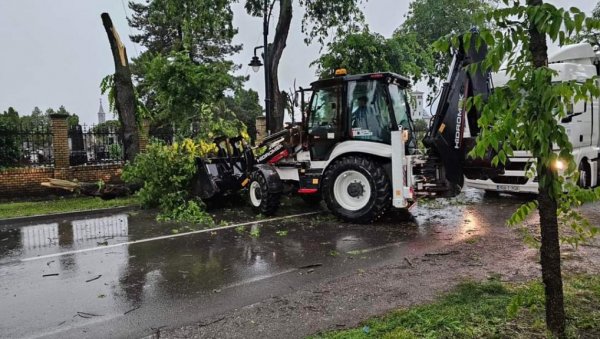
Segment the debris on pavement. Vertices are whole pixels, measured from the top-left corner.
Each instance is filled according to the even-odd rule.
[[[298,269],[307,269],[319,267],[323,266],[323,264],[321,263],[314,263],[316,264],[311,264],[298,267]]]
[[[82,312],[78,311],[76,315],[73,316],[76,317],[78,316],[82,318],[89,319],[89,318],[102,316],[102,315],[85,312]]]
[[[445,256],[454,254],[458,254],[461,252],[454,250],[452,251],[445,252],[429,253],[425,253],[424,255],[428,257],[431,256]]]
[[[87,283],[94,281],[100,278],[101,277],[103,276],[101,275],[99,275],[91,279],[84,281]]]
[[[138,310],[141,306],[137,306],[133,308],[125,312],[124,311],[124,315],[126,315],[134,311]]]

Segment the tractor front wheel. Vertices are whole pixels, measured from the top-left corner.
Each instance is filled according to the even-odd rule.
[[[274,215],[278,209],[280,204],[280,198],[281,194],[278,192],[274,192],[270,191],[266,180],[260,172],[256,171],[250,175],[250,181],[248,187],[248,199],[255,212],[268,216]]]
[[[328,207],[334,215],[345,221],[361,223],[370,223],[380,218],[391,205],[392,195],[392,190],[389,178],[382,165],[368,158],[359,156],[349,156],[336,161],[326,170],[323,181],[323,197]]]

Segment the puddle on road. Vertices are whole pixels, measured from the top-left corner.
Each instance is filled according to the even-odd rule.
[[[82,320],[71,316],[80,310],[100,314],[123,314],[139,307],[158,307],[215,294],[228,286],[235,286],[310,265],[322,264],[330,270],[345,263],[382,260],[401,250],[423,248],[433,245],[464,240],[507,218],[517,204],[497,199],[488,199],[467,191],[464,200],[446,202],[439,206],[420,206],[413,210],[414,217],[406,213],[396,212],[388,214],[383,220],[372,225],[356,225],[339,222],[326,212],[301,218],[266,222],[218,231],[121,246],[111,245],[170,234],[175,224],[157,223],[151,213],[137,212],[70,221],[51,222],[0,231],[0,286],[0,297],[12,314],[0,315],[0,322],[14,329],[32,326],[27,319],[44,319],[35,325],[42,329],[51,328],[68,319],[68,324]],[[70,253],[19,264],[20,259],[64,253]],[[78,253],[72,251],[100,246],[98,251]],[[231,220],[242,221],[244,213],[237,213]],[[228,213],[221,213],[216,219],[226,219]],[[293,211],[302,213],[310,209],[304,207]],[[103,249],[104,244],[112,247]]]
[[[59,222],[26,226],[4,230],[0,230],[0,262],[16,257],[24,258],[63,251],[68,251],[104,245],[111,243],[126,241],[129,235],[128,214],[117,214],[111,216],[89,219]]]

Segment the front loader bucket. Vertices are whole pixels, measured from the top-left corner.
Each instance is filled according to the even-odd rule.
[[[209,199],[213,197],[218,194],[220,190],[215,180],[208,171],[205,161],[201,158],[197,158],[196,161],[197,171],[192,180],[192,194],[199,197],[204,200],[205,199]]]

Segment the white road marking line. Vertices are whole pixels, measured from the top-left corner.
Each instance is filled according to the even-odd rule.
[[[406,242],[395,242],[397,243],[393,243],[366,249],[358,250],[354,250],[346,252],[346,254],[353,255],[357,255],[364,254],[380,250],[399,246],[405,243]]]
[[[272,274],[259,276],[248,279],[232,284],[221,287],[220,289],[223,290],[241,286],[252,283],[268,279],[293,272],[295,272],[299,270],[298,268],[293,268],[291,269],[290,269],[275,273]]]
[[[312,212],[293,215],[282,217],[260,220],[249,222],[219,227],[171,235],[168,235],[145,239],[138,240],[103,246],[71,251],[33,257],[21,259],[20,262],[26,262],[51,258],[69,255],[89,252],[96,251],[142,243],[168,239],[197,234],[206,233],[229,229],[238,227],[271,222],[313,215],[323,213],[323,211],[319,211],[317,212]]]

